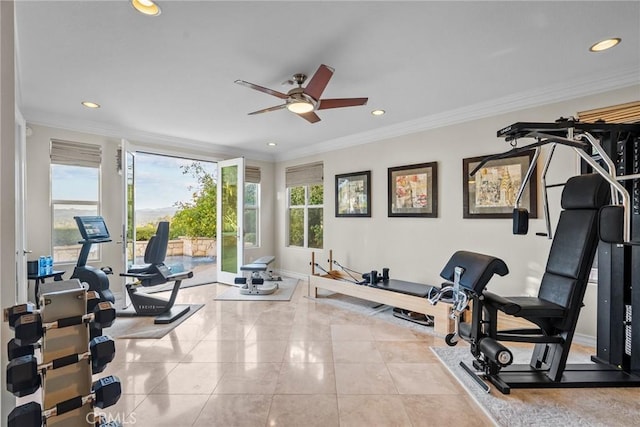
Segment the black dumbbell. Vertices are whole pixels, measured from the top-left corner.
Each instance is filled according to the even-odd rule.
[[[14,359],[8,364],[6,372],[6,382],[7,390],[16,396],[21,397],[34,393],[41,386],[42,380],[40,374],[46,373],[46,371],[60,368],[77,363],[83,360],[90,360],[93,374],[101,373],[113,359],[115,355],[115,343],[113,339],[107,336],[103,336],[93,339],[90,343],[90,351],[83,353],[74,354],[56,359],[44,364],[38,365],[35,355],[27,355]]]
[[[116,316],[116,312],[112,303],[108,302],[100,302],[95,307],[92,313],[60,319],[54,322],[48,323],[43,323],[40,313],[29,314],[20,316],[14,324],[15,336],[16,343],[21,346],[35,343],[43,336],[46,330],[66,327],[91,322],[98,328],[109,327],[114,321]]]
[[[16,322],[22,315],[38,313],[40,312],[34,303],[26,303],[13,306],[4,310],[4,315],[5,321],[8,321],[11,328],[13,328]],[[95,291],[87,291],[87,313],[93,313],[96,307],[101,301],[100,295]]]
[[[13,328],[16,322],[22,315],[31,314],[38,312],[36,305],[32,303],[26,303],[13,306],[4,310],[4,320],[8,322],[10,327]]]
[[[114,376],[107,376],[93,383],[91,395],[83,396],[79,396],[59,403],[53,408],[43,411],[39,403],[35,402],[30,402],[15,408],[8,414],[8,427],[37,427],[42,426],[44,421],[49,418],[69,412],[88,404],[101,409],[114,405],[119,400],[121,393],[121,384],[119,379]]]
[[[99,303],[102,301],[98,292],[94,291],[87,291],[87,313],[92,313],[97,305]]]
[[[98,292],[94,291],[87,291],[87,313],[93,312],[95,308],[102,300]],[[102,335],[102,327],[98,327],[91,323],[90,326],[90,339],[93,339],[97,337]]]
[[[7,344],[7,348],[8,360],[10,361],[14,359],[22,356],[31,355],[35,355],[35,349],[39,347],[37,344],[34,344],[21,346],[17,343],[13,337]]]

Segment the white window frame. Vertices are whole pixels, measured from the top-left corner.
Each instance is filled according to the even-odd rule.
[[[260,213],[261,187],[260,183],[249,182],[245,182],[245,203],[244,208],[245,212],[249,210],[255,210],[255,217],[256,243],[255,245],[247,244],[247,241],[245,239],[244,242],[245,248],[257,248],[261,247],[261,241],[260,218]],[[255,206],[248,206],[246,202],[246,193],[247,195],[246,187],[249,185],[256,185],[256,202]],[[245,222],[244,227],[245,234],[247,229],[247,225]]]
[[[57,199],[53,199],[53,177],[52,168],[56,165],[70,166],[57,163],[51,163],[50,168],[50,183],[51,205],[51,230],[50,253],[54,256],[54,231],[55,207],[61,205],[90,206],[96,206],[96,215],[101,215],[101,166],[97,167],[91,166],[76,166],[79,167],[85,167],[97,169],[98,174],[97,187],[98,185],[97,192],[98,200],[96,201],[79,200]],[[96,262],[100,262],[102,259],[102,254],[100,245],[94,245],[87,261]],[[76,263],[78,261],[55,261],[54,257],[54,265],[71,265]],[[93,252],[96,256],[91,256]]]
[[[309,205],[310,193],[310,187],[315,186],[322,186],[322,183],[318,183],[314,184],[304,184],[287,187],[287,234],[286,238],[287,246],[290,247],[314,249],[324,249],[322,248],[309,248],[309,209],[322,209],[324,215],[324,188],[323,191],[323,203],[320,205]],[[303,246],[292,245],[290,241],[291,226],[290,219],[290,209],[303,209]],[[291,205],[291,188],[304,187],[305,191],[304,200],[304,205]],[[323,233],[323,245],[324,247],[324,231]]]

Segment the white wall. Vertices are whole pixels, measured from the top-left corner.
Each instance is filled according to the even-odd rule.
[[[462,219],[462,159],[507,151],[510,147],[504,140],[496,137],[497,130],[518,121],[553,121],[562,116],[567,117],[583,110],[637,100],[640,90],[639,86],[621,90],[426,131],[339,150],[296,160],[278,163],[276,167],[277,206],[276,217],[277,254],[283,270],[299,274],[309,274],[311,250],[286,246],[286,195],[284,176],[286,167],[320,160],[324,162],[324,250],[315,252],[322,266],[328,257],[328,250],[333,248],[334,258],[360,272],[389,266],[392,277],[429,284],[441,284],[439,273],[450,256],[457,250],[464,249],[493,255],[503,259],[509,267],[511,273],[503,278],[495,277],[488,287],[493,291],[505,295],[536,294],[550,248],[550,239],[534,236],[545,229],[540,196],[538,218],[531,220],[529,236],[514,236],[511,232],[511,221],[503,219]],[[387,218],[387,167],[438,161],[438,218]],[[372,218],[336,218],[334,214],[335,174],[372,170]],[[552,167],[548,174],[548,183],[563,182],[577,172],[577,160],[573,152],[565,148],[556,150]],[[590,287],[578,330],[579,334],[595,336],[595,287]],[[558,214],[560,189],[551,189],[549,194],[554,219]]]
[[[17,290],[16,275],[16,213],[15,209],[16,187],[15,110],[14,37],[14,1],[0,1],[0,139],[1,143],[0,156],[0,175],[1,179],[0,194],[0,243],[0,307],[7,307],[16,303]],[[0,344],[2,348],[0,362],[0,382],[2,386],[0,393],[1,397],[0,424],[6,426],[6,417],[15,405],[16,400],[5,388],[5,367],[8,363],[6,345],[13,335],[6,322],[2,322],[0,326]]]

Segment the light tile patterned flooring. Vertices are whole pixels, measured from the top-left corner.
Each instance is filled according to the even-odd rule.
[[[122,380],[123,394],[116,406],[103,410],[112,418],[119,418],[125,425],[146,426],[301,426],[484,426],[492,423],[436,358],[429,347],[443,344],[443,339],[380,320],[350,312],[305,298],[308,285],[301,280],[290,302],[254,302],[214,301],[215,295],[227,288],[223,285],[208,285],[180,290],[179,302],[206,303],[204,307],[162,339],[117,339],[117,357],[100,376],[116,374]]]

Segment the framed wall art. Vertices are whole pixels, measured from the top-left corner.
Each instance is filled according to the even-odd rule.
[[[487,163],[473,176],[468,175],[486,156],[463,159],[463,218],[512,218],[512,213],[519,188],[525,176],[533,158],[534,152],[533,150],[497,160],[492,160]],[[528,209],[530,218],[537,218],[537,178],[536,169],[534,168],[531,179],[527,185],[520,202],[520,207]]]
[[[371,217],[371,191],[370,187],[371,171],[354,172],[335,176],[336,185],[335,192],[335,217]]]
[[[388,168],[388,217],[437,217],[437,162],[417,164]]]

